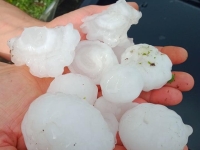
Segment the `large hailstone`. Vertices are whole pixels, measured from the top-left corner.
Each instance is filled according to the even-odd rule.
[[[34,76],[41,77],[54,77],[62,74],[65,66],[69,66],[72,62],[75,54],[74,50],[80,40],[80,35],[78,31],[74,29],[72,24],[69,24],[65,26],[60,26],[55,28],[39,27],[33,27],[25,28],[21,35],[21,36],[11,39],[8,43],[11,50],[11,60],[16,64],[14,65],[20,66],[25,64],[30,67],[30,71]]]
[[[74,73],[78,73],[87,76],[92,79],[95,83],[95,84],[99,84],[102,77],[104,73],[108,71],[111,67],[119,63],[116,56],[111,48],[107,45],[99,41],[81,41],[76,48],[75,53],[76,51],[76,55],[73,62],[72,63],[69,67],[70,71]]]
[[[128,64],[133,66],[133,67],[138,69],[142,76],[144,80],[144,86],[143,90],[145,91],[149,91],[154,89],[158,89],[162,87],[164,85],[170,80],[172,76],[171,71],[172,67],[172,63],[168,56],[167,55],[162,53],[156,48],[150,45],[146,44],[139,44],[130,47],[126,49],[126,51],[122,54],[121,61],[122,64]]]
[[[180,116],[175,112],[162,105],[159,105],[147,103],[143,103],[126,112],[122,117],[120,121],[119,128],[119,134],[122,141],[127,150],[182,150],[188,141],[188,137],[192,134],[193,131],[191,126],[184,124]]]
[[[111,47],[114,47],[118,45],[120,41],[124,38],[127,33],[127,32],[132,24],[137,24],[142,15],[141,12],[138,11],[132,7],[128,4],[127,4],[125,0],[119,0],[115,3],[108,7],[108,9],[98,14],[95,14],[91,16],[89,16],[83,19],[83,24],[81,27],[83,32],[87,34],[86,37],[89,40],[98,40],[103,42],[107,44]]]
[[[88,102],[92,105],[93,105],[97,98],[98,89],[97,87],[91,79],[87,77],[80,74],[69,73],[67,74],[58,76],[52,81],[47,91],[47,92],[54,93],[61,92],[67,94],[75,95],[84,100]]]
[[[110,70],[103,75],[101,80],[100,85],[102,90],[102,94],[105,99],[111,102],[118,103],[126,103],[131,102],[139,96],[143,88],[144,83],[143,79],[141,75],[137,69],[129,65],[118,64],[118,65],[113,66]]]
[[[29,150],[78,150],[112,150],[115,145],[114,141],[114,137],[109,128],[107,124],[99,111],[91,105],[75,96],[63,94],[63,93],[52,94],[48,93],[41,96],[32,102],[22,122],[22,131],[26,145]]]

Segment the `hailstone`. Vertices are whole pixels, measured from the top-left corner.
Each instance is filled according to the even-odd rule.
[[[47,91],[47,92],[54,93],[61,92],[67,94],[75,95],[82,99],[82,100],[86,101],[92,105],[94,104],[97,98],[98,89],[97,87],[91,79],[85,76],[80,74],[69,73],[67,74],[62,75],[55,77],[55,78],[51,83]]]
[[[127,150],[179,150],[183,150],[188,141],[188,137],[192,134],[193,131],[191,126],[184,124],[180,116],[175,112],[162,105],[147,103],[143,103],[127,111],[122,117],[119,124],[119,134],[122,141]]]
[[[76,51],[76,55],[73,62],[72,63],[69,67],[70,71],[74,73],[77,73],[82,74],[89,77],[90,78],[96,83],[94,84],[99,84],[102,77],[104,73],[105,73],[113,66],[119,63],[116,56],[111,48],[107,45],[99,41],[88,41],[84,40],[86,41],[81,41],[76,48],[75,53]]]
[[[92,15],[87,17],[83,19],[83,23],[81,26],[83,32],[87,34],[86,37],[89,40],[98,40],[103,42],[107,44],[111,47],[114,47],[118,45],[122,38],[123,39],[127,34],[127,32],[132,24],[137,24],[142,15],[141,12],[138,11],[128,4],[127,4],[125,0],[119,0],[114,4],[113,4],[101,13]]]
[[[172,63],[168,56],[165,54],[161,53],[158,49],[153,46],[146,44],[137,44],[126,49],[126,51],[122,54],[121,61],[122,64],[128,64],[133,66],[133,67],[138,69],[138,70],[141,74],[144,80],[144,86],[143,90],[145,91],[149,91],[154,89],[158,89],[165,85],[171,78],[172,76],[171,70],[172,68]]]
[[[14,64],[18,66],[26,65],[30,68],[30,72],[35,76],[40,77],[55,77],[62,74],[65,66],[69,66],[72,62],[74,58],[75,54],[74,50],[80,40],[80,35],[78,31],[74,29],[72,24],[69,24],[65,26],[59,26],[54,28],[40,27],[31,27],[25,28],[21,35],[12,39],[8,41],[8,45],[11,50],[11,59]]]
[[[27,112],[26,113],[21,126],[26,146],[28,150],[91,150],[112,150],[115,145],[115,138],[109,128],[107,124],[99,111],[91,105],[77,97],[72,95],[68,95],[61,93],[51,94],[50,92],[39,97],[34,101],[31,104]]]
[[[109,71],[104,74],[100,82],[100,85],[102,90],[102,94],[105,99],[111,102],[118,103],[126,103],[131,102],[137,98],[140,94],[143,88],[144,84],[143,78],[137,69],[129,65],[118,64],[118,65],[113,66]]]

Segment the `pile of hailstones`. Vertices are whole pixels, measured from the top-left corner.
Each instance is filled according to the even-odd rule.
[[[155,47],[145,44],[134,45],[133,40],[127,37],[127,32],[132,24],[137,24],[142,15],[141,13],[130,6],[124,0],[120,0],[101,13],[84,18],[81,26],[82,32],[86,34],[87,40],[80,41],[80,35],[78,31],[74,29],[72,24],[53,28],[39,27],[35,27],[25,28],[24,32],[19,37],[13,38],[8,42],[12,56],[12,61],[17,65],[28,65],[33,76],[42,77],[55,77],[48,89],[46,94],[42,95],[32,102],[22,122],[22,131],[26,145],[29,150],[66,150],[110,150],[114,149],[116,141],[116,135],[118,131],[124,146],[129,150],[182,150],[188,141],[188,137],[192,132],[191,126],[184,124],[180,116],[165,106],[147,103],[143,104],[139,104],[131,102],[140,95],[141,91],[148,91],[161,88],[172,76],[171,72],[172,64],[167,55],[161,53]],[[102,96],[97,99],[98,90],[97,85],[100,85],[102,92]],[[66,65],[72,73],[62,74]]]

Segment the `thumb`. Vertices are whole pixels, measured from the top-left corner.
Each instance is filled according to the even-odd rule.
[[[113,149],[116,150],[125,150],[127,149],[123,146],[115,145],[117,146]]]

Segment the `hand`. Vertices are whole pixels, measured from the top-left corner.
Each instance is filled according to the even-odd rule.
[[[29,72],[28,68],[25,66],[17,67],[17,66],[1,63],[0,64],[0,109],[0,150],[16,150],[15,147],[19,150],[24,150],[25,148],[23,137],[21,131],[21,123],[24,116],[31,102],[36,98],[41,95],[45,93],[49,85],[53,78],[39,78],[32,76]],[[173,84],[168,84],[164,87],[158,90],[156,90],[146,93],[142,93],[140,98],[135,101],[140,102],[151,101],[149,102],[155,101],[156,97],[162,96],[163,95],[169,98],[173,98],[169,101],[171,106],[172,105],[176,104],[181,101],[181,91],[186,91],[191,89],[194,83],[193,78],[189,74],[181,72],[176,72],[176,80]],[[186,59],[185,50],[181,48],[175,47],[164,47],[160,50],[164,52],[166,50],[168,55],[174,63],[179,63]],[[124,146],[120,146],[120,140],[118,140],[118,146],[117,144],[115,150],[124,150]],[[165,99],[160,99],[159,104],[166,104]],[[179,57],[171,56],[174,52]],[[179,85],[179,88],[177,89],[176,85]],[[164,93],[169,90],[170,92]]]
[[[32,76],[26,66],[17,67],[13,65],[3,64],[5,63],[0,63],[0,121],[0,150],[24,150],[26,149],[21,131],[21,123],[24,116],[31,102],[40,95],[45,93],[49,85],[53,78],[43,78],[43,79]],[[91,14],[99,12],[106,8],[104,5],[103,7],[97,6],[89,6],[59,17],[48,23],[41,22],[30,18],[31,21],[27,22],[24,20],[17,19],[17,14],[23,13],[16,8],[16,13],[12,12],[16,19],[19,23],[22,23],[19,28],[15,26],[10,22],[7,22],[9,28],[5,27],[5,35],[7,35],[3,37],[2,33],[4,33],[0,28],[0,39],[6,42],[10,38],[20,34],[24,26],[29,27],[27,26],[39,25],[37,26],[45,25],[48,27],[53,27],[59,25],[63,25],[72,22],[78,30],[81,23],[81,18]],[[190,75],[186,73],[181,72],[176,74],[176,80],[173,84],[168,84],[164,87],[162,89],[153,91],[146,93],[142,93],[138,101],[142,101],[155,102],[155,98],[160,95],[165,95],[170,98],[171,96],[173,101],[167,101],[171,103],[166,103],[163,98],[159,103],[164,104],[168,104],[172,105],[176,104],[180,102],[182,98],[181,91],[186,91],[191,89],[194,83],[193,79]],[[159,49],[169,55],[174,64],[178,64],[186,60],[187,56],[187,53],[184,49],[176,47],[165,47]],[[9,51],[5,43],[1,44],[5,50],[0,50],[1,54],[4,53],[9,58]],[[125,149],[119,142],[116,146],[115,150],[123,150]],[[1,11],[1,3],[5,3],[0,1],[0,13]],[[170,91],[169,93],[165,92],[168,88]],[[135,3],[130,4],[137,7]],[[84,35],[82,34],[82,39],[84,39]],[[178,90],[176,85],[180,85],[179,86]],[[2,19],[0,15],[0,23]],[[30,17],[24,15],[28,18]],[[68,72],[66,68],[66,73]],[[9,13],[12,11],[8,11]]]

